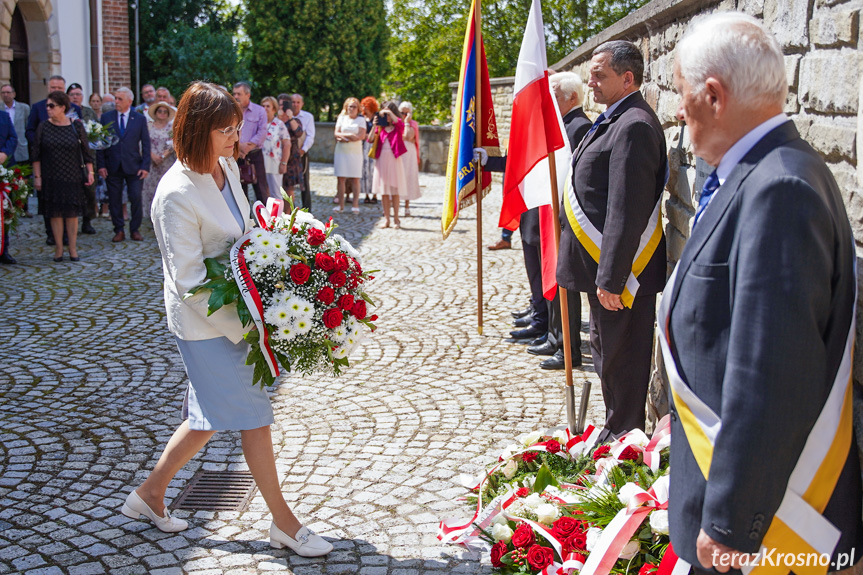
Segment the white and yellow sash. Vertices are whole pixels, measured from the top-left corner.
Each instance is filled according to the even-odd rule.
[[[852,439],[852,391],[851,378],[855,323],[852,319],[841,362],[828,398],[807,439],[803,450],[792,472],[782,501],[762,541],[761,553],[767,556],[775,549],[772,555],[810,553],[831,556],[839,540],[841,532],[822,515],[831,497],[846,460]],[[670,347],[668,332],[670,305],[677,273],[676,268],[667,285],[660,306],[657,330],[674,402],[691,449],[704,477],[708,479],[716,438],[723,422],[689,387],[678,372]],[[744,573],[754,572],[760,575],[786,575],[792,568],[779,562],[762,561],[743,569]],[[830,564],[820,566],[819,561],[806,561],[804,565],[799,562],[793,564],[793,571],[799,575],[825,574]]]
[[[637,279],[652,257],[662,238],[661,217],[661,207],[662,195],[656,204],[645,229],[641,236],[631,270],[621,297],[621,302],[630,309],[640,285]],[[572,183],[572,167],[566,182],[566,192],[564,196],[564,206],[568,221],[580,243],[595,261],[599,264],[602,246],[602,234],[589,220],[578,202]]]

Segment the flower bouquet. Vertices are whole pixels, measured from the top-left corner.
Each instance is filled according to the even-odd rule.
[[[111,128],[112,122],[104,125],[98,122],[92,120],[88,120],[83,122],[85,130],[87,134],[90,148],[94,150],[104,150],[114,145],[119,142],[119,138]]]
[[[0,211],[0,253],[2,253],[6,232],[13,230],[19,225],[21,217],[26,211],[29,198],[32,192],[32,186],[28,177],[32,169],[27,165],[10,168],[0,165],[0,203],[2,207]]]
[[[375,278],[362,268],[359,254],[344,237],[333,233],[336,227],[331,220],[325,224],[316,219],[307,211],[293,208],[283,213],[283,201],[270,198],[266,208],[258,201],[253,208],[260,226],[241,237],[231,248],[229,262],[206,258],[207,281],[189,292],[186,297],[209,289],[208,314],[234,303],[243,325],[255,324],[243,338],[252,346],[246,363],[254,366],[254,384],[271,385],[279,374],[279,364],[287,371],[295,370],[305,374],[321,370],[338,375],[349,363],[347,357],[360,343],[365,329],[374,330],[375,315],[369,315],[368,306],[375,305],[365,291],[365,283]]]
[[[521,437],[521,443],[506,448],[493,468],[479,479],[463,478],[463,484],[476,491],[476,512],[470,522],[442,520],[438,537],[444,542],[469,544],[481,541],[489,545],[492,567],[503,573],[530,573],[546,575],[627,573],[649,575],[663,566],[663,570],[688,567],[672,551],[668,535],[668,447],[670,443],[670,419],[665,417],[651,438],[636,429],[610,444],[596,445],[597,430],[590,426],[583,435],[573,436],[566,429],[532,433]]]

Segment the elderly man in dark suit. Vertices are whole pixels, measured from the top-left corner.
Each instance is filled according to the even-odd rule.
[[[14,155],[17,147],[18,139],[14,125],[8,114],[0,113],[0,165],[11,159],[10,165],[15,165]],[[0,250],[0,264],[16,264],[17,262],[9,253],[9,240],[8,229],[4,228],[3,246]]]
[[[583,83],[580,77],[572,72],[560,72],[550,76],[550,84],[554,92],[570,145],[570,150],[575,150],[591,126],[591,122],[583,110]],[[562,320],[559,295],[557,293],[554,299],[548,303],[549,324],[547,341],[539,345],[529,347],[527,352],[541,356],[552,356],[540,362],[541,369],[556,370],[565,368],[563,344]],[[568,299],[568,311],[573,367],[582,365],[580,332],[581,324],[581,295],[574,291]]]
[[[656,294],[661,291],[666,279],[666,250],[658,210],[664,187],[667,160],[664,136],[658,118],[639,92],[643,75],[644,59],[638,48],[630,42],[612,40],[597,47],[592,56],[588,86],[593,89],[595,102],[606,106],[574,153],[572,191],[565,194],[557,275],[559,285],[574,292],[587,292],[590,305],[590,342],[595,369],[600,378],[606,410],[606,420],[603,438],[637,428],[644,429],[646,397],[650,373]],[[653,239],[643,250],[641,239],[645,234]]]
[[[144,240],[139,230],[143,215],[141,194],[144,180],[147,176],[151,166],[150,139],[146,120],[143,115],[131,109],[134,94],[127,88],[120,88],[115,93],[116,109],[102,115],[101,120],[102,125],[111,124],[115,133],[119,138],[119,142],[106,150],[97,152],[97,163],[100,176],[106,179],[108,190],[110,211],[115,233],[112,242],[121,242],[125,240],[122,194],[125,183],[131,207],[130,238],[135,241]]]
[[[764,549],[775,560],[776,554],[822,553],[838,561],[840,553],[862,555],[860,466],[852,427],[850,375],[855,328],[855,245],[840,191],[826,164],[802,138],[783,111],[788,87],[781,45],[754,18],[737,13],[720,13],[696,22],[676,49],[674,82],[682,98],[677,117],[686,123],[694,152],[716,168],[704,183],[691,235],[664,296],[660,312],[661,343],[673,395],[669,520],[674,551],[699,571],[714,568],[722,573],[745,565],[751,553]],[[830,571],[850,567],[848,554],[844,564],[834,563]],[[783,572],[797,571],[793,556]]]

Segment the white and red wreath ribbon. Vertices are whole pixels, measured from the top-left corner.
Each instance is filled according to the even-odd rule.
[[[244,255],[245,247],[251,242],[250,238],[254,231],[244,235],[235,242],[231,249],[230,258],[233,275],[259,334],[259,344],[263,355],[273,377],[278,377],[280,373],[278,363],[269,343],[269,333],[263,320],[264,312],[263,303],[250,272]],[[257,221],[261,228],[268,230],[272,229],[274,221],[283,213],[284,201],[269,197],[266,208],[261,202],[255,202],[253,209]]]
[[[0,190],[0,254],[4,254],[5,246],[6,227],[4,203],[9,200],[11,210],[13,208],[11,199],[8,196],[4,186]]]
[[[469,538],[473,538],[476,531],[468,533],[476,519],[483,513],[481,495],[486,482],[494,473],[504,466],[509,459],[530,451],[548,452],[548,441],[537,443],[521,450],[510,453],[505,457],[503,455],[499,457],[499,462],[486,473],[475,478],[468,475],[461,475],[460,481],[463,486],[479,493],[476,511],[471,519],[467,521],[459,518],[453,518],[445,519],[440,522],[437,538],[444,543],[466,543]],[[598,433],[590,424],[582,435],[574,437],[567,441],[567,445],[587,445],[591,447],[595,444]],[[559,456],[566,458],[570,451],[568,447],[555,453]],[[507,496],[509,500],[500,507],[508,506],[516,498]],[[487,517],[489,523],[497,513]],[[590,448],[586,447],[579,454]]]

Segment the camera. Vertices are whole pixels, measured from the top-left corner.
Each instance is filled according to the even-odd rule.
[[[389,124],[388,116],[384,113],[379,111],[378,116],[378,125],[382,127],[387,127]]]

